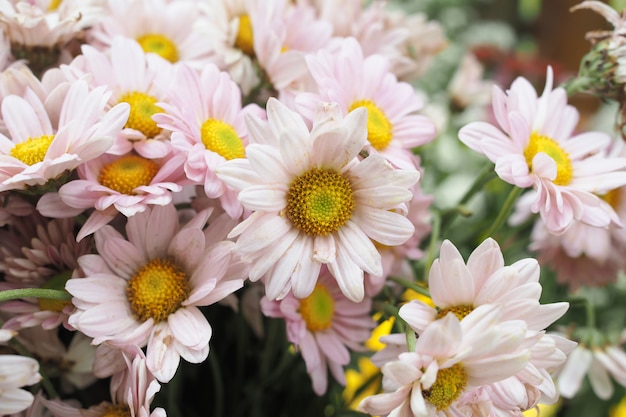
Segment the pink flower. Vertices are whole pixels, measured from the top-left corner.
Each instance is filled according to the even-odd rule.
[[[109,110],[105,110],[107,101],[110,94],[102,87],[89,91],[86,81],[79,80],[71,84],[65,96],[59,99],[60,94],[53,95],[43,103],[32,90],[27,89],[23,97],[12,95],[5,97],[2,103],[2,116],[9,132],[9,137],[0,134],[0,191],[22,189],[32,186],[42,185],[56,178],[66,171],[75,169],[78,165],[97,157],[107,151],[113,143],[113,139],[121,130],[128,117],[130,107],[125,103],[121,103]],[[48,109],[53,109],[49,116]]]
[[[461,129],[459,133],[460,140],[472,149],[487,156],[495,165],[495,170],[503,180],[521,188],[533,187],[531,211],[540,214],[551,233],[561,233],[574,221],[580,221],[594,226],[605,227],[612,223],[619,223],[613,209],[594,194],[602,194],[626,184],[626,158],[609,158],[602,152],[611,140],[607,135],[597,132],[589,132],[573,136],[579,116],[577,111],[567,103],[566,92],[561,88],[552,89],[552,70],[548,68],[546,87],[541,97],[537,97],[535,90],[525,78],[516,79],[507,93],[494,86],[493,111],[501,129],[484,122],[473,122]]]
[[[312,117],[319,101],[328,102],[337,102],[343,115],[356,108],[365,107],[368,111],[368,142],[365,148],[368,152],[378,152],[394,165],[403,169],[415,169],[416,166],[412,149],[430,142],[435,136],[435,126],[427,117],[416,114],[424,105],[410,84],[398,81],[390,71],[387,59],[379,55],[371,55],[365,58],[358,42],[353,38],[347,38],[330,48],[306,57],[308,66],[320,92],[319,96],[302,95],[308,100],[298,99]]]
[[[350,350],[359,351],[364,349],[362,345],[370,336],[374,323],[370,316],[371,306],[371,298],[366,298],[358,304],[346,299],[326,269],[324,268],[312,294],[303,299],[297,299],[291,293],[279,301],[273,301],[265,297],[261,300],[262,311],[266,316],[282,318],[286,321],[288,340],[300,350],[313,384],[313,389],[317,395],[323,395],[327,389],[327,367],[338,382],[345,386],[345,376],[343,368],[350,362]]]
[[[26,385],[33,385],[41,380],[41,376],[39,373],[39,364],[35,359],[23,356],[6,354],[0,354],[0,415],[10,415],[27,409],[32,403],[34,399],[33,395],[29,392],[19,388]]]
[[[205,194],[210,198],[219,198],[224,210],[233,218],[239,218],[243,211],[241,205],[237,200],[237,192],[216,176],[215,171],[228,160],[245,157],[245,148],[248,142],[241,103],[241,92],[226,72],[220,72],[216,66],[208,65],[199,73],[186,66],[182,65],[177,68],[174,81],[177,88],[171,92],[171,103],[158,103],[166,111],[155,116],[158,126],[172,131],[171,141],[173,147],[185,157],[184,170],[188,179],[195,184],[203,185]]]
[[[247,158],[228,161],[217,170],[218,176],[240,192],[239,199],[244,207],[254,212],[228,235],[238,238],[235,250],[251,263],[250,280],[255,281],[265,275],[267,296],[271,299],[283,298],[291,289],[296,298],[305,298],[313,292],[321,266],[326,264],[346,297],[355,302],[362,300],[364,295],[363,271],[377,275],[382,273],[380,255],[371,240],[390,246],[402,244],[413,234],[413,225],[403,214],[412,195],[409,189],[419,179],[419,171],[397,171],[379,155],[371,155],[361,162],[357,157],[366,140],[366,111],[359,108],[342,118],[337,107],[332,105],[320,110],[311,131],[306,126],[301,116],[287,108],[276,99],[270,99],[267,104],[268,123],[252,116],[246,118],[252,144],[246,150]]]
[[[128,219],[126,230],[128,240],[110,226],[105,226],[94,234],[99,255],[85,255],[78,260],[87,277],[70,279],[65,288],[74,296],[72,301],[76,308],[69,321],[76,329],[93,338],[96,345],[103,343],[122,349],[127,345],[147,346],[146,359],[148,368],[162,382],[167,382],[174,376],[181,356],[192,364],[202,362],[208,356],[211,327],[198,307],[213,304],[241,287],[248,268],[233,259],[232,242],[226,241],[210,227],[203,233],[209,212],[201,212],[183,227],[179,227],[177,214],[173,205],[155,207]]]

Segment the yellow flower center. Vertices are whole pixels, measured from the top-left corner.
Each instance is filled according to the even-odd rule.
[[[101,417],[130,417],[131,415],[129,407],[127,405],[123,405],[119,404],[121,405],[112,405],[106,408],[103,413]]]
[[[151,138],[155,137],[162,130],[152,118],[154,114],[163,112],[163,109],[156,105],[157,99],[144,93],[136,91],[132,91],[125,94],[120,97],[119,102],[127,102],[130,106],[130,114],[125,127],[134,129],[143,133],[146,137]]]
[[[451,311],[460,321],[466,316],[473,311],[474,307],[471,305],[458,305],[460,306],[455,306],[442,309],[439,309],[437,314],[436,319],[440,319],[446,316]]]
[[[379,151],[385,149],[389,144],[393,138],[392,129],[392,125],[384,113],[375,103],[370,100],[358,100],[349,107],[349,112],[360,107],[365,107],[368,111],[367,129],[368,131],[368,140],[372,146]]]
[[[313,332],[322,331],[331,327],[334,314],[334,300],[330,292],[322,284],[317,284],[313,292],[307,297],[301,300],[300,301],[300,314],[305,322],[307,329]]]
[[[11,156],[19,160],[28,165],[33,165],[43,161],[49,147],[54,139],[54,135],[43,135],[35,138],[30,138],[25,141],[16,144],[11,150]]]
[[[244,13],[244,15],[239,16],[239,26],[237,35],[235,41],[235,46],[247,55],[251,57],[255,55],[254,50],[254,42],[253,31],[250,19],[248,15]]]
[[[554,181],[555,184],[563,186],[570,183],[572,176],[572,166],[569,154],[562,149],[557,142],[549,137],[533,132],[531,135],[528,145],[524,151],[524,155],[528,165],[532,170],[532,161],[537,153],[542,152],[546,154],[554,160],[557,165],[557,175]]]
[[[458,363],[448,368],[439,369],[435,382],[429,389],[422,392],[424,398],[436,407],[438,411],[446,409],[460,396],[467,385],[467,375],[462,365]]]
[[[188,298],[190,291],[188,277],[179,265],[169,258],[158,258],[150,261],[134,274],[128,283],[126,290],[131,309],[139,321],[145,321],[152,317],[157,322],[164,320],[171,314],[178,310],[182,302]]]
[[[159,166],[155,162],[136,155],[126,155],[104,166],[100,172],[98,180],[101,184],[111,189],[123,194],[134,194],[135,187],[149,185],[152,180],[159,170]]]
[[[147,53],[155,53],[159,55],[170,62],[174,63],[179,60],[178,50],[174,42],[165,36],[158,34],[146,34],[136,39],[142,48]]]
[[[46,298],[39,298],[38,303],[39,309],[42,310],[57,312],[61,312],[67,306],[72,304],[69,300],[61,300]],[[49,279],[47,282],[40,287],[46,289],[64,290],[67,280],[71,278],[72,271],[65,271],[58,274]]]
[[[243,158],[245,155],[245,148],[243,142],[233,127],[228,124],[218,120],[213,119],[209,119],[201,125],[201,140],[205,147],[209,150],[219,154],[227,160],[238,158]]]
[[[351,184],[348,179],[332,169],[325,169],[314,168],[294,179],[290,186],[287,196],[287,216],[294,226],[309,235],[320,236],[325,236],[338,230],[351,218],[355,205],[355,201]]]
[[[52,12],[53,11],[57,10],[60,5],[62,2],[62,0],[51,0],[48,7],[48,11]]]

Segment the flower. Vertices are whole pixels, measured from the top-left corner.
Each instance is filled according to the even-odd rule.
[[[369,152],[378,152],[394,165],[403,169],[415,169],[416,165],[412,149],[430,142],[435,136],[435,126],[427,117],[416,113],[423,107],[423,103],[410,84],[398,81],[394,75],[389,72],[389,61],[380,55],[371,55],[365,58],[358,42],[353,38],[346,38],[331,49],[322,50],[306,58],[309,69],[320,93],[316,98],[305,94],[309,101],[301,104],[311,117],[319,102],[336,102],[344,115],[356,108],[364,107],[368,110],[367,128],[368,132],[368,145],[364,148]]]
[[[345,386],[345,375],[342,367],[350,362],[350,350],[357,351],[363,350],[362,343],[369,338],[374,322],[370,317],[371,299],[366,297],[360,302],[356,303],[346,299],[325,267],[311,295],[302,299],[295,298],[291,293],[279,301],[273,301],[265,297],[261,300],[261,307],[265,316],[283,318],[286,322],[288,340],[296,345],[305,360],[308,372],[312,379],[314,392],[318,395],[323,395],[327,389],[327,367],[338,382]]]
[[[98,255],[86,255],[78,259],[86,278],[73,278],[66,283],[66,290],[73,295],[72,303],[77,307],[69,319],[70,324],[83,333],[94,338],[94,345],[105,343],[123,350],[128,345],[143,347],[147,345],[146,358],[148,368],[163,383],[173,378],[181,356],[189,362],[198,363],[206,359],[209,349],[208,343],[212,332],[211,327],[198,308],[215,303],[241,287],[248,268],[234,259],[232,251],[234,244],[229,241],[221,241],[222,235],[202,231],[210,212],[204,210],[181,228],[173,205],[155,207],[129,218],[126,226],[127,240],[110,226],[106,226],[96,232],[95,237]]]
[[[532,85],[524,78],[516,78],[507,94],[495,86],[493,96],[493,111],[502,131],[490,124],[483,122],[473,122],[463,127],[459,132],[459,139],[472,149],[487,156],[495,165],[495,170],[503,180],[521,188],[533,187],[531,211],[540,214],[551,233],[562,233],[575,220],[599,227],[619,222],[612,208],[597,196],[626,184],[626,158],[609,158],[602,152],[611,140],[607,135],[595,131],[572,136],[579,116],[577,111],[567,104],[565,90],[561,88],[552,89],[552,69],[548,68],[546,85],[542,96],[538,98]]]
[[[414,227],[403,214],[412,195],[409,189],[419,178],[419,171],[396,170],[379,155],[372,155],[361,161],[356,158],[366,141],[366,109],[356,109],[342,119],[337,106],[330,104],[319,111],[311,132],[300,116],[272,97],[267,104],[267,123],[252,115],[245,117],[252,143],[246,149],[247,158],[228,161],[217,170],[217,176],[239,191],[239,202],[253,213],[228,235],[237,238],[235,250],[252,263],[249,277],[253,282],[265,275],[266,293],[270,299],[283,298],[291,289],[296,298],[304,298],[312,294],[322,264],[326,264],[346,297],[355,302],[362,300],[364,295],[363,271],[377,275],[382,273],[381,258],[372,240],[391,246],[402,244],[412,235]]]
[[[34,399],[33,395],[29,392],[19,388],[26,385],[33,385],[41,380],[41,376],[39,373],[39,364],[35,359],[18,355],[4,354],[0,354],[0,415],[8,415],[20,412],[28,408],[32,403]]]
[[[499,381],[515,374],[527,364],[530,354],[523,344],[525,328],[517,323],[499,321],[500,307],[493,305],[479,307],[461,321],[453,314],[449,313],[426,327],[416,342],[414,351],[401,353],[397,359],[386,363],[382,368],[384,393],[365,398],[359,405],[360,410],[373,415],[387,414],[409,416],[438,416],[461,415],[462,405],[457,406],[456,402],[467,389]]]
[[[21,190],[30,186],[41,185],[60,176],[63,172],[74,169],[81,164],[101,155],[113,145],[113,139],[121,130],[128,117],[130,107],[125,103],[121,103],[107,111],[105,106],[110,94],[103,86],[90,91],[85,81],[80,80],[72,82],[64,98],[57,102],[59,94],[51,95],[49,100],[43,102],[28,88],[23,97],[11,94],[2,100],[2,115],[8,129],[10,138],[0,134],[0,191],[11,190]],[[47,109],[54,109],[52,118],[48,114]]]
[[[233,218],[239,218],[243,211],[241,205],[237,200],[237,193],[216,176],[215,171],[228,160],[245,157],[245,148],[248,143],[241,102],[241,92],[226,72],[220,72],[216,66],[209,64],[204,67],[200,73],[184,65],[179,66],[174,77],[177,88],[171,92],[171,103],[159,103],[165,112],[154,116],[159,127],[172,131],[171,140],[173,148],[185,157],[184,170],[187,178],[195,184],[203,185],[206,196],[210,198],[219,198],[224,210]]]

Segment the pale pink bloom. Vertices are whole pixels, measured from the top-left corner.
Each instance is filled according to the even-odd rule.
[[[237,200],[237,192],[216,176],[216,170],[228,160],[245,157],[245,149],[248,143],[241,101],[241,92],[226,72],[221,72],[215,65],[209,64],[199,73],[187,66],[181,65],[177,68],[174,80],[176,87],[171,93],[170,103],[158,103],[165,111],[154,117],[160,127],[172,131],[171,140],[173,148],[185,157],[184,170],[187,177],[193,184],[203,185],[206,197],[219,199],[225,211],[233,218],[242,216],[242,206]]]
[[[552,70],[548,68],[546,85],[542,96],[538,98],[532,85],[525,78],[516,79],[507,93],[494,86],[493,110],[500,129],[486,122],[473,122],[461,129],[459,133],[460,140],[472,149],[487,156],[495,165],[495,170],[503,180],[521,188],[533,187],[531,211],[540,214],[548,229],[554,233],[561,233],[574,221],[580,221],[594,226],[605,227],[618,221],[613,209],[597,196],[626,184],[626,158],[607,157],[603,151],[611,140],[607,135],[597,132],[589,132],[577,135],[573,133],[579,118],[578,112],[568,104],[565,90],[561,88],[552,89]]]
[[[612,379],[620,385],[626,388],[626,354],[621,347],[614,345],[591,347],[580,344],[572,352],[557,378],[557,384],[561,395],[566,398],[572,398],[580,391],[583,380],[587,376],[594,392],[600,399],[607,400],[612,397],[614,390]]]
[[[173,377],[181,357],[192,363],[199,363],[207,358],[212,328],[198,307],[213,304],[240,288],[247,273],[247,267],[233,258],[233,243],[225,240],[210,227],[202,231],[210,213],[204,211],[180,228],[174,205],[158,206],[129,218],[126,227],[127,240],[110,226],[105,226],[96,232],[95,239],[99,255],[85,255],[78,260],[87,277],[68,280],[66,290],[71,293],[76,310],[69,318],[70,324],[93,339],[95,345],[105,343],[123,350],[127,345],[146,346],[147,368],[162,382],[168,382]]]
[[[114,138],[120,131],[128,117],[129,107],[127,103],[121,103],[109,110],[104,109],[110,94],[103,87],[89,90],[86,81],[79,80],[70,85],[66,95],[61,99],[52,96],[50,101],[42,102],[29,88],[22,97],[13,94],[2,100],[2,116],[9,132],[9,137],[0,134],[0,191],[22,189],[32,186],[42,185],[56,178],[66,171],[75,169],[78,165],[97,157],[111,147]]]
[[[526,366],[530,357],[530,351],[523,345],[526,329],[522,322],[500,322],[497,316],[501,313],[499,305],[480,306],[460,321],[454,314],[448,314],[441,319],[433,322],[426,327],[417,339],[414,351],[401,353],[397,359],[386,363],[382,368],[384,393],[368,397],[361,402],[359,409],[372,415],[425,416],[440,416],[461,415],[456,401],[466,390],[499,381],[514,375]]]
[[[57,7],[53,6],[54,0],[33,0],[29,1],[17,0],[0,0],[0,26],[7,34],[12,43],[25,46],[62,47],[72,40],[82,38],[84,30],[93,25],[101,17],[102,10],[98,5],[98,1],[92,0],[67,0],[59,1]]]
[[[182,61],[199,69],[208,62],[211,55],[211,44],[198,29],[199,25],[205,24],[197,2],[193,1],[139,0],[105,0],[106,16],[102,19],[100,24],[94,26],[89,33],[92,39],[91,44],[102,49],[111,45],[114,38],[120,35],[138,40],[145,52],[154,52],[173,63]]]
[[[6,354],[0,354],[0,415],[7,415],[17,413],[26,409],[32,404],[34,399],[33,395],[29,392],[19,388],[28,385],[33,385],[41,380],[41,376],[39,373],[39,364],[35,359],[23,356]]]
[[[254,35],[255,29],[252,22],[256,20],[254,16],[261,7],[265,7],[264,3],[247,0],[209,0],[198,4],[206,15],[208,23],[197,28],[206,35],[206,41],[211,43],[213,54],[211,60],[221,69],[228,72],[231,77],[241,89],[245,96],[261,82],[254,61]]]
[[[313,292],[309,297],[302,299],[295,298],[291,293],[279,301],[273,301],[265,297],[261,300],[261,309],[266,316],[285,319],[287,329],[287,339],[299,349],[305,361],[308,373],[312,380],[314,393],[322,395],[327,391],[327,374],[328,370],[340,384],[345,385],[345,375],[343,367],[350,363],[350,351],[364,351],[363,343],[368,339],[375,324],[370,316],[371,308],[371,298],[366,298],[357,303],[347,300],[328,271],[324,267]]]
[[[319,91],[319,95],[302,95],[296,99],[311,118],[319,102],[336,102],[344,115],[356,108],[363,107],[368,110],[368,143],[365,148],[369,153],[378,152],[394,165],[403,169],[416,169],[412,149],[430,142],[435,136],[435,125],[425,116],[416,113],[425,106],[410,84],[398,81],[394,75],[389,72],[389,64],[387,59],[379,55],[364,57],[360,46],[354,38],[346,38],[333,47],[319,52],[306,58],[309,69]]]
[[[453,105],[461,110],[473,105],[478,106],[483,106],[489,103],[493,86],[493,82],[483,78],[484,69],[482,65],[473,53],[466,53],[463,57],[457,69],[448,85],[448,90]]]
[[[228,161],[217,170],[218,177],[239,191],[239,202],[254,212],[228,235],[238,238],[235,250],[252,264],[249,278],[254,282],[265,275],[267,296],[271,299],[283,298],[291,289],[296,298],[306,298],[313,290],[322,265],[326,264],[346,297],[357,303],[364,297],[363,271],[380,276],[382,272],[381,257],[372,240],[388,246],[400,245],[411,237],[414,227],[406,217],[406,203],[413,197],[409,189],[419,178],[419,171],[396,170],[379,155],[373,154],[361,161],[357,157],[366,141],[366,111],[358,108],[343,118],[336,105],[321,107],[310,131],[300,115],[290,110],[273,97],[267,104],[268,123],[248,114],[246,120],[252,143],[246,149],[247,158]]]
[[[172,153],[163,158],[155,159],[148,159],[132,153],[121,156],[107,154],[79,166],[77,170],[79,178],[63,185],[57,193],[48,193],[41,197],[37,205],[37,210],[46,216],[55,217],[72,217],[89,209],[94,209],[75,238],[79,241],[91,234],[110,222],[118,213],[131,217],[153,205],[163,206],[172,203],[172,194],[181,190],[185,181],[183,169],[184,155]]]
[[[174,67],[168,61],[153,53],[146,54],[135,40],[122,37],[115,37],[109,50],[102,52],[89,45],[82,45],[82,54],[78,56],[67,66],[60,68],[69,79],[86,77],[92,86],[107,86],[112,92],[108,104],[113,106],[121,102],[129,103],[130,107],[129,119],[118,137],[114,145],[107,153],[122,155],[134,150],[140,155],[146,158],[161,158],[167,155],[171,150],[168,133],[161,130],[151,116],[164,110],[155,103],[167,101]]]
[[[332,28],[329,23],[316,17],[314,8],[304,4],[293,4],[285,0],[268,0],[251,16],[254,32],[254,52],[261,67],[265,72],[274,89],[278,91],[281,99],[286,98],[295,91],[300,91],[308,85],[308,77],[306,63],[304,59],[305,54],[316,52],[330,43]]]
[[[9,232],[21,237],[21,242],[16,239],[2,239],[0,246],[2,268],[6,282],[0,284],[3,289],[34,288],[42,288],[62,290],[67,280],[78,273],[78,258],[90,252],[91,246],[88,241],[77,243],[73,232],[76,225],[73,219],[43,219],[37,214],[24,218],[9,229]],[[67,318],[73,307],[70,302],[61,300],[26,298],[28,299],[10,301],[0,304],[0,310],[9,314],[2,327],[7,329],[16,330],[40,325],[43,329],[53,329],[62,324],[68,329]]]
[[[30,215],[34,212],[35,208],[32,204],[23,199],[21,196],[11,193],[4,193],[0,195],[4,202],[3,206],[0,209],[0,226],[6,226],[13,223],[21,217]]]

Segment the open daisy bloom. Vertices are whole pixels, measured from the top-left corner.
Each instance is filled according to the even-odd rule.
[[[217,170],[217,175],[234,188],[240,190],[239,199],[244,207],[254,212],[231,232],[230,237],[238,236],[235,250],[251,263],[250,280],[255,281],[265,275],[266,293],[270,299],[283,298],[291,289],[296,298],[305,298],[313,292],[322,264],[326,264],[346,297],[357,303],[364,297],[363,271],[377,275],[382,275],[381,257],[373,241],[390,246],[400,245],[412,236],[414,226],[404,215],[407,202],[413,197],[409,189],[419,178],[419,171],[396,170],[379,155],[371,155],[363,160],[356,158],[366,142],[367,113],[365,109],[356,109],[343,119],[336,105],[328,104],[320,108],[310,132],[301,116],[272,98],[267,103],[267,123],[249,114],[246,119],[251,143],[246,150],[247,158],[228,161]]]
[[[39,364],[35,359],[19,355],[2,354],[0,357],[0,415],[11,415],[27,409],[33,402],[33,395],[29,392],[19,388],[26,385],[33,385],[41,380],[41,376],[39,373]]]
[[[611,138],[607,135],[596,131],[573,135],[579,116],[577,111],[567,103],[566,91],[561,88],[552,89],[553,76],[552,70],[548,68],[546,85],[542,96],[538,97],[532,85],[525,78],[516,79],[507,93],[494,86],[493,110],[500,129],[486,122],[473,122],[460,129],[459,139],[473,150],[483,154],[495,163],[495,170],[503,180],[521,188],[534,187],[531,211],[540,214],[551,233],[562,233],[574,219],[600,228],[619,221],[613,209],[597,196],[626,184],[626,158],[606,157],[603,152]]]
[[[206,359],[209,351],[208,343],[212,333],[211,327],[198,307],[214,304],[241,287],[247,271],[245,266],[233,260],[232,242],[219,240],[224,236],[203,229],[209,215],[208,211],[201,212],[183,227],[179,228],[177,213],[173,205],[157,207],[129,218],[126,229],[128,240],[110,226],[105,226],[95,234],[98,255],[85,255],[78,260],[87,277],[70,279],[65,287],[73,296],[72,303],[77,307],[69,320],[72,326],[94,339],[93,344],[107,343],[121,349],[128,345],[147,346],[146,357],[147,365],[161,383],[169,381],[176,371],[181,356],[189,362],[198,363]]]

